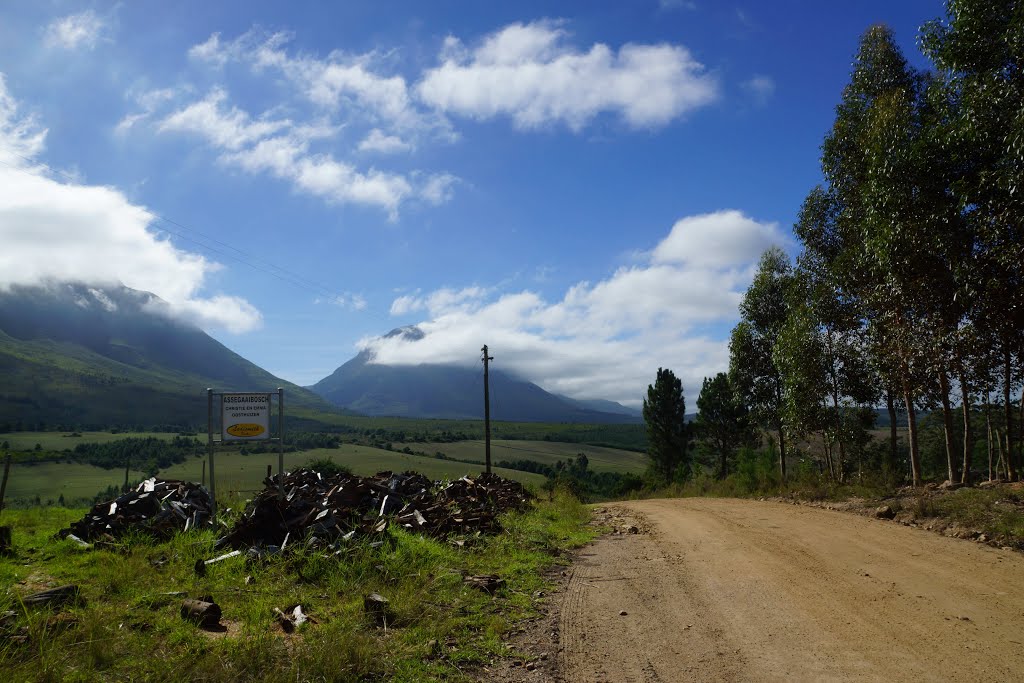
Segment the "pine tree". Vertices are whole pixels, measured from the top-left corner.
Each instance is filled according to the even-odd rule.
[[[648,449],[652,469],[666,482],[689,478],[691,471],[691,461],[688,449],[688,436],[685,418],[685,402],[681,380],[677,378],[671,370],[659,368],[655,384],[648,387],[647,396],[643,404],[643,416],[647,427]]]
[[[697,437],[706,449],[719,461],[716,474],[719,478],[726,478],[732,469],[731,464],[739,447],[752,441],[753,435],[747,410],[739,398],[725,373],[718,373],[714,378],[704,378],[702,389],[697,400],[698,414],[693,426]]]

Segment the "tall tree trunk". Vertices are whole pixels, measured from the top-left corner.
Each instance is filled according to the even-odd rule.
[[[833,397],[833,408],[835,416],[835,421],[836,437],[838,445],[838,455],[837,472],[839,483],[845,482],[845,467],[846,457],[843,437],[842,436],[842,416],[840,410],[837,392],[833,385],[832,399]]]
[[[1019,480],[1024,475],[1017,467],[1024,467],[1024,395],[1022,395],[1019,404],[1019,418],[1016,431],[1017,432],[1018,450],[1016,456],[1012,458],[1014,462],[1015,478]]]
[[[998,428],[995,428],[995,433],[997,450],[996,473],[996,478],[1005,480],[1006,468],[1003,450],[1003,438]]]
[[[940,395],[942,406],[944,435],[945,439],[945,446],[947,458],[947,466],[948,480],[951,484],[957,481],[954,453],[952,411],[949,398],[949,384],[946,370],[942,368],[939,372]]]
[[[961,483],[966,484],[970,484],[972,479],[971,474],[973,455],[973,439],[971,419],[971,407],[972,403],[970,394],[966,381],[966,374],[962,368],[959,379],[961,388],[964,436],[963,449],[963,466],[961,472]]]
[[[786,465],[786,456],[785,441],[782,421],[780,416],[776,423],[776,426],[779,438],[779,460],[781,479],[784,484],[787,478]],[[782,393],[781,380],[777,378],[775,383],[776,405],[781,413],[782,399]]]
[[[890,475],[894,481],[897,479],[898,460],[897,443],[897,415],[893,392],[891,388],[886,388],[886,399],[889,418],[890,430],[890,448],[889,459]]]
[[[913,486],[918,487],[922,484],[921,477],[917,434],[916,415],[908,380],[904,376],[902,383],[904,403],[907,411],[908,432],[911,472]]]
[[[782,482],[785,483],[787,478],[786,465],[786,455],[784,431],[781,423],[779,423],[777,428],[779,439],[779,463]]]
[[[822,430],[821,435],[823,447],[823,454],[827,464],[830,482],[835,483],[836,479],[835,476],[835,471],[833,466],[830,441],[828,439],[826,430]]]
[[[831,384],[831,394],[833,405],[836,439],[838,443],[838,453],[837,474],[839,483],[845,482],[845,469],[846,457],[842,425],[842,416],[839,403],[839,383],[835,366],[835,354],[833,348],[832,332],[829,332],[826,336],[829,359],[829,373]]]
[[[1008,481],[1016,481],[1016,469],[1014,463],[1012,448],[1013,443],[1012,434],[1012,404],[1010,399],[1012,375],[1011,354],[1008,345],[1004,344],[1004,396],[1005,430],[1005,459]]]
[[[987,445],[988,467],[988,480],[992,481],[994,477],[993,466],[993,438],[990,409],[990,394],[986,392],[984,407],[986,419],[987,435]]]

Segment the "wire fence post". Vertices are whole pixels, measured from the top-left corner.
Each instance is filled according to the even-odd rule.
[[[210,490],[212,502],[212,520],[216,522],[217,509],[214,461],[213,416],[213,388],[207,388],[208,404],[208,452],[210,483]]]

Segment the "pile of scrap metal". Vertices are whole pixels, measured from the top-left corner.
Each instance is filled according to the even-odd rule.
[[[286,474],[283,481],[284,497],[280,495],[277,477],[265,479],[265,488],[250,504],[230,532],[218,541],[218,547],[273,547],[282,549],[290,543],[300,541],[315,547],[331,546],[340,541],[384,532],[390,519],[410,530],[430,535],[493,533],[501,529],[497,518],[502,512],[525,509],[533,496],[519,483],[488,473],[476,478],[465,477],[450,483],[432,482],[420,474],[383,472],[368,478],[343,473],[325,477],[306,468]]]
[[[213,500],[208,490],[198,483],[173,480],[160,480],[154,477],[143,481],[136,490],[125,494],[112,501],[98,503],[82,519],[57,533],[61,537],[69,537],[80,542],[101,539],[112,540],[131,532],[147,533],[160,538],[168,538],[176,532],[197,528],[209,527],[211,523]]]

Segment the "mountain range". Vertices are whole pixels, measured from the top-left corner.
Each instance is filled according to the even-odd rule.
[[[309,389],[278,378],[235,353],[197,327],[168,315],[168,306],[155,295],[121,286],[97,286],[80,283],[56,283],[43,286],[11,286],[0,293],[0,431],[56,426],[95,428],[112,426],[203,425],[206,421],[206,387],[224,391],[270,391],[285,387],[287,409],[315,413],[356,413],[374,416],[450,418],[483,418],[483,388],[480,370],[446,365],[387,366],[375,363],[370,351],[363,351]],[[534,384],[500,370],[490,371],[492,420],[595,423],[640,422],[639,412],[610,401],[573,399],[552,394]],[[414,341],[423,333],[413,327],[391,331]]]
[[[282,386],[286,393],[286,407],[333,410],[323,399],[303,388],[276,377],[233,352],[196,327],[168,316],[166,304],[154,295],[120,286],[95,287],[75,282],[34,287],[15,286],[0,292],[0,374],[5,379],[0,387],[0,431],[16,426],[61,425],[90,427],[206,424],[206,387],[227,391],[273,391]]]
[[[389,366],[376,363],[371,351],[365,349],[309,389],[334,404],[366,415],[429,418],[478,419],[483,417],[483,369],[435,364]],[[550,393],[535,384],[500,370],[492,369],[489,373],[491,418],[495,420],[530,422],[622,423],[640,422],[640,413],[612,401],[580,401]],[[422,338],[423,332],[413,326],[392,330],[386,337],[401,336],[413,344]]]

